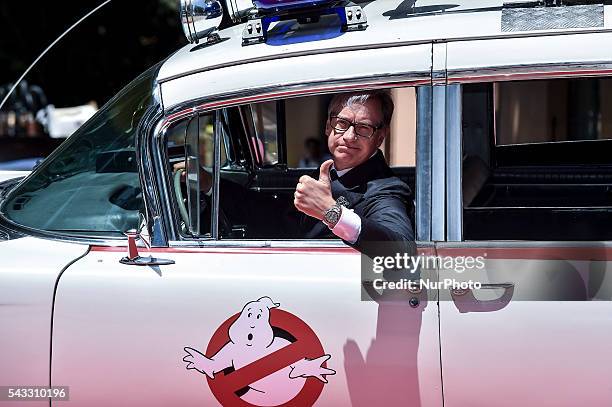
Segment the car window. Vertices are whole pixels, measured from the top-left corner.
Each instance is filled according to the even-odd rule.
[[[576,79],[505,82],[496,83],[493,88],[496,108],[496,133],[495,142],[497,146],[508,145],[612,139],[612,78],[578,78]]]
[[[231,170],[221,170],[220,189],[220,208],[225,226],[220,234],[221,239],[298,239],[307,237],[302,233],[300,222],[302,217],[293,204],[295,188],[301,175],[316,176],[315,172],[323,161],[331,158],[327,144],[325,132],[328,105],[333,95],[316,95],[248,105],[237,108],[252,113],[247,119],[253,118],[253,123],[242,126],[235,125],[240,116],[230,114],[230,139],[242,142],[251,149],[255,166]],[[390,137],[380,147],[397,176],[406,183],[413,192],[407,205],[414,224],[415,157],[416,123],[416,94],[414,88],[401,88],[390,91],[395,105]],[[257,165],[262,154],[264,163],[277,165]],[[314,142],[317,148],[308,149]]]
[[[274,101],[248,105],[248,108],[251,114],[253,122],[252,145],[253,154],[255,161],[260,167],[279,163],[278,150],[278,145],[279,115],[279,108],[278,103]]]
[[[172,191],[175,198],[175,207],[181,235],[212,238],[212,200],[214,168],[214,118],[211,114],[191,117],[173,124],[166,132],[166,144],[168,155],[168,171],[171,178]],[[221,162],[227,161],[226,154],[222,150],[221,155]]]
[[[294,207],[294,193],[300,177],[304,175],[314,176],[321,163],[331,157],[326,141],[325,130],[328,105],[333,95],[319,95],[243,105],[227,108],[199,116],[199,146],[194,146],[189,136],[194,116],[173,124],[166,132],[168,159],[168,171],[175,200],[176,221],[184,238],[214,238],[213,222],[218,223],[218,238],[223,239],[301,239],[306,237],[301,231],[302,214]],[[414,226],[415,195],[416,93],[414,88],[400,88],[389,91],[395,105],[389,136],[380,147],[394,173],[407,187],[408,195],[402,198],[411,221]],[[198,151],[200,187],[198,191],[189,188],[186,181],[195,177],[195,170],[185,176],[178,175],[174,172],[177,167],[188,167],[183,164],[194,150]],[[220,147],[219,210],[214,212],[215,195],[213,191],[214,157],[214,130],[216,122],[220,125],[219,132]],[[319,143],[320,155],[310,155],[308,166],[301,163],[308,152],[303,147],[313,139]],[[200,225],[197,229],[188,225]],[[195,203],[201,205],[197,211]]]
[[[60,233],[98,236],[119,235],[138,226],[139,214],[143,205],[135,152],[135,137],[144,114],[155,103],[153,95],[154,79],[158,70],[157,65],[143,74],[124,89],[70,137],[20,185],[12,191],[2,208],[3,214],[12,221],[31,228]]]
[[[519,239],[523,240],[612,240],[612,158],[608,153],[612,146],[612,78],[579,78],[464,85],[463,90],[463,237],[467,240]]]

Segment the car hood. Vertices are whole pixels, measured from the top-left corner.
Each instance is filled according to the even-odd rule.
[[[4,188],[5,181],[13,180],[17,178],[20,180],[21,179],[28,175],[29,175],[30,171],[0,171],[0,188]]]

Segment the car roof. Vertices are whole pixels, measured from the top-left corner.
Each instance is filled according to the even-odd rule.
[[[320,22],[298,26],[291,22],[283,22],[274,29],[280,34],[271,36],[267,43],[243,46],[241,42],[244,24],[239,24],[220,31],[221,42],[209,46],[189,44],[178,51],[163,64],[158,75],[158,81],[163,82],[194,73],[251,62],[303,55],[389,46],[429,43],[433,42],[548,34],[567,30],[542,30],[527,32],[502,32],[502,5],[510,0],[459,0],[451,2],[438,0],[381,0],[361,4],[368,20],[368,27],[365,31],[341,32],[334,17],[321,18]],[[578,28],[570,31],[579,32],[608,31],[612,29],[612,18],[607,18],[603,28]],[[605,5],[606,17],[612,13],[612,6]]]

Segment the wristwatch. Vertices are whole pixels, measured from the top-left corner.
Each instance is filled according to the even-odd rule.
[[[335,204],[324,212],[324,217],[323,222],[327,225],[329,229],[333,229],[338,222],[341,216],[342,211],[342,207],[338,201],[336,201]]]

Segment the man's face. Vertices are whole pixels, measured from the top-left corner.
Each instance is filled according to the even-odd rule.
[[[332,127],[329,117],[326,124],[326,133],[328,137],[328,148],[334,159],[334,165],[337,170],[342,170],[354,167],[364,162],[373,155],[384,139],[389,130],[387,125],[375,131],[370,139],[362,137],[355,137],[355,130],[353,125],[343,133],[336,130]],[[347,120],[351,122],[370,125],[376,127],[383,125],[383,117],[378,100],[369,100],[362,104],[355,103],[350,106],[345,107],[339,112],[332,111],[332,113],[343,119]]]

